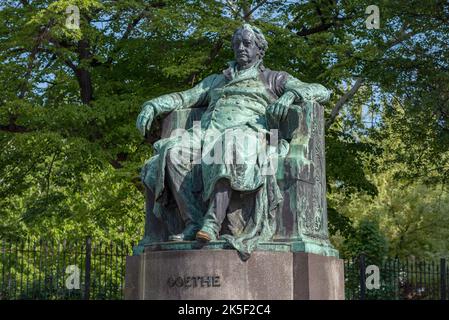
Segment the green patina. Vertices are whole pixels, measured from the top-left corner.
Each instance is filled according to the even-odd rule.
[[[167,184],[167,158],[181,154],[189,159],[198,155],[192,145],[200,148],[199,164],[195,166],[187,162],[175,167],[179,175],[170,178],[178,196],[183,199],[184,213],[188,213],[189,222],[195,232],[200,229],[219,236],[220,240],[211,242],[203,249],[216,249],[233,248],[246,255],[255,250],[298,251],[337,256],[327,239],[325,204],[323,154],[316,155],[315,148],[324,146],[319,144],[323,134],[315,132],[322,127],[322,109],[316,102],[326,101],[331,93],[321,85],[305,83],[284,72],[277,72],[266,69],[260,58],[256,63],[242,70],[236,61],[232,61],[223,73],[209,76],[191,89],[161,96],[145,103],[137,121],[137,126],[144,136],[149,133],[154,119],[172,115],[171,122],[165,125],[162,139],[154,144],[155,155],[147,161],[142,170],[142,182],[154,194],[155,204],[147,214],[163,222],[169,233],[180,232],[184,222],[164,203],[170,190]],[[240,229],[236,228],[232,232],[218,235],[221,226],[214,225],[215,215],[212,204],[215,184],[221,179],[227,179],[234,192],[254,194],[254,205],[248,207],[242,200],[242,208],[236,215],[227,214],[231,225],[244,221]],[[135,254],[141,253],[144,247],[165,250],[188,250],[199,247],[190,241],[178,242],[165,242],[166,233],[152,228],[135,249]],[[257,138],[249,148],[242,137],[260,134],[265,137],[274,129],[279,130],[278,147],[267,146],[266,142]],[[224,157],[228,154],[226,140],[233,138],[232,151],[241,162],[229,164]],[[274,106],[288,109],[287,117],[279,117]],[[282,208],[285,191],[289,196],[289,213]],[[277,162],[277,171],[273,174],[266,174],[266,169],[272,166]],[[180,135],[169,135],[176,129],[187,129]],[[192,120],[199,120],[199,126],[192,126]],[[214,157],[213,162],[206,161],[207,156]],[[289,218],[296,226],[287,226]],[[216,148],[223,152],[217,153]]]
[[[321,241],[314,239],[310,239],[306,241],[276,242],[259,242],[255,250],[262,251],[287,252],[299,252],[312,253],[325,256],[339,257],[338,251],[336,250],[325,241]],[[194,241],[170,242],[151,243],[146,245],[145,249],[150,251],[171,250],[177,251],[188,250],[195,250],[199,249],[206,250],[231,250],[235,249],[226,241],[222,240],[210,241],[207,245],[202,246]]]

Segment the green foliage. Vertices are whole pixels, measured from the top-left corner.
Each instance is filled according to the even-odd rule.
[[[134,124],[142,102],[161,94],[189,88],[207,75],[221,72],[232,55],[230,40],[233,30],[245,19],[264,30],[269,43],[265,64],[275,70],[284,70],[304,81],[321,83],[333,91],[332,101],[325,106],[328,128],[326,134],[327,176],[330,226],[334,241],[339,247],[347,237],[352,251],[366,249],[381,254],[381,232],[387,237],[391,254],[442,254],[448,251],[443,244],[447,234],[444,226],[447,192],[443,190],[449,178],[448,82],[449,8],[445,1],[380,1],[381,27],[378,31],[365,28],[365,10],[371,1],[250,1],[198,0],[144,0],[107,1],[93,0],[23,1],[7,0],[0,5],[0,113],[0,237],[20,238],[29,235],[35,237],[74,238],[90,234],[101,239],[139,240],[143,232],[143,197],[138,176],[140,166],[150,157],[152,149],[138,134]],[[80,10],[80,30],[66,28],[66,7],[76,4]],[[363,84],[345,101],[341,100],[359,77]],[[375,248],[365,248],[360,241],[372,234]],[[368,223],[365,219],[379,223],[380,231]]]
[[[354,236],[355,230],[350,219],[344,215],[340,213],[334,208],[328,207],[329,233],[333,236],[337,235],[341,235],[345,238]]]
[[[347,257],[353,257],[363,253],[372,263],[377,263],[381,262],[388,252],[388,243],[386,238],[381,232],[377,223],[367,219],[362,219],[355,229],[355,232],[345,240],[342,250],[342,256]]]
[[[378,222],[381,231],[389,241],[389,255],[402,258],[411,256],[433,258],[447,255],[449,248],[447,240],[449,235],[448,224],[448,213],[449,193],[440,186],[431,186],[420,183],[401,183],[393,178],[393,172],[378,175],[375,179],[380,194],[375,198],[365,195],[354,196],[349,202],[340,204],[345,216],[354,221],[366,219]]]

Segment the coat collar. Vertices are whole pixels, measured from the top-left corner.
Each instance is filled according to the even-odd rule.
[[[248,69],[239,71],[237,69],[237,62],[235,61],[230,61],[226,64],[228,64],[228,68],[224,70],[223,71],[224,77],[225,75],[226,80],[230,81],[240,77],[241,75],[242,77],[247,78],[246,74],[247,75],[251,74],[258,75],[259,71],[263,71],[266,69],[263,65],[263,60],[260,60]]]

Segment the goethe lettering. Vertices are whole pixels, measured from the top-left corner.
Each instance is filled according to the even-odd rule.
[[[186,276],[182,277],[178,276],[176,277],[169,277],[167,280],[167,285],[171,288],[178,288],[182,287],[186,288],[207,287],[220,287],[221,285],[220,280],[220,276]]]

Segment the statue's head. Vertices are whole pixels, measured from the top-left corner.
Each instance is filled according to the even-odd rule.
[[[237,29],[234,33],[232,39],[232,45],[236,60],[240,67],[244,69],[249,67],[258,61],[263,59],[265,52],[268,47],[268,44],[261,30],[258,28],[249,24],[243,24],[243,26]]]

